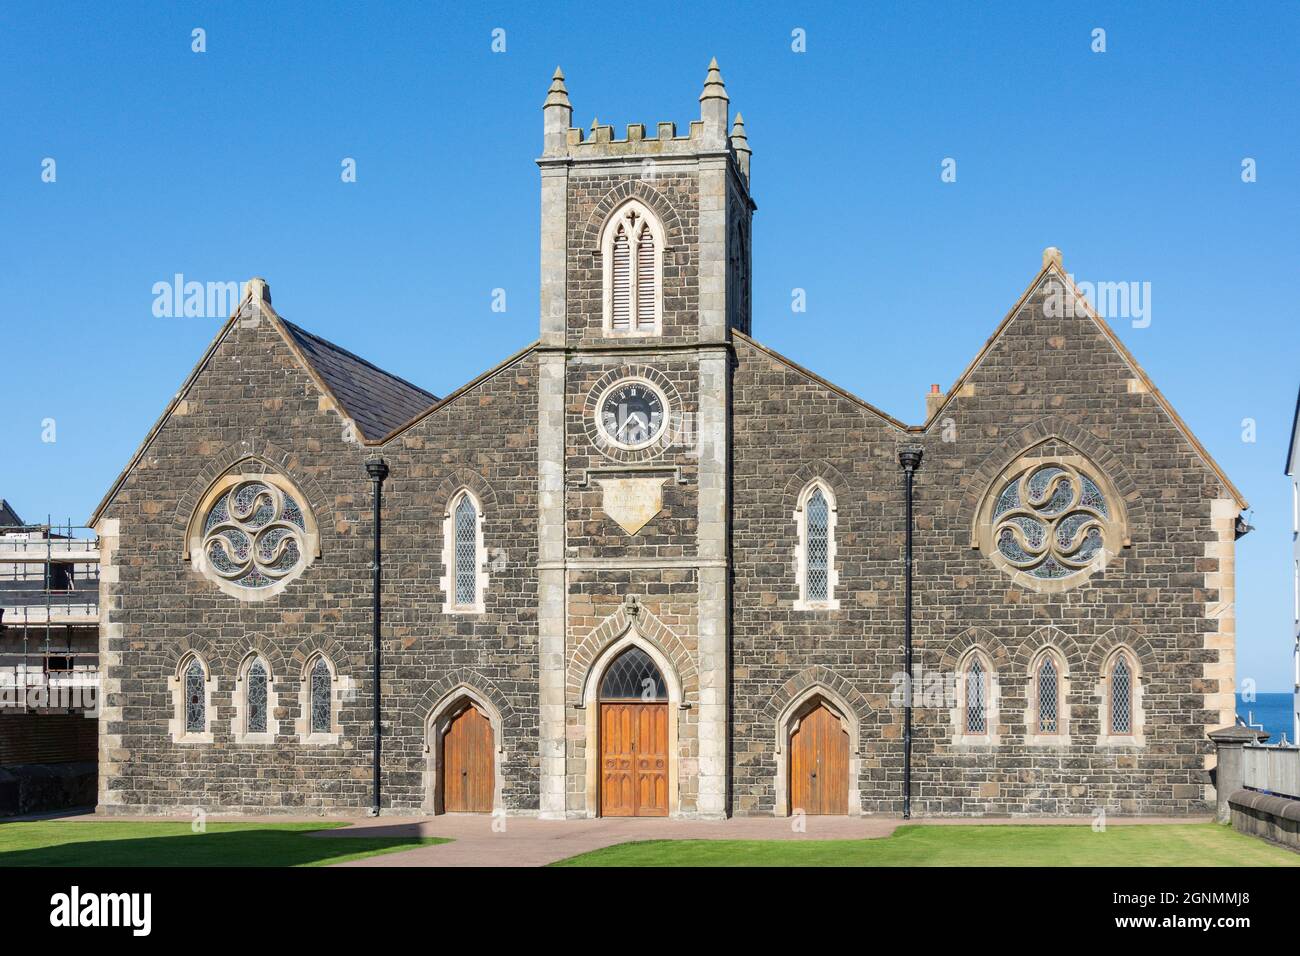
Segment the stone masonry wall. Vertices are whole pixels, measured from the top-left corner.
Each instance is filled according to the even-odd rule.
[[[308,376],[268,320],[239,322],[226,335],[100,520],[106,543],[101,642],[107,693],[101,724],[100,806],[111,813],[187,810],[275,812],[359,810],[371,801],[371,485],[362,463],[378,451],[345,440],[344,420]],[[526,356],[401,435],[382,451],[391,464],[385,504],[385,806],[403,811],[424,801],[424,717],[454,674],[476,682],[505,716],[506,807],[535,808],[535,657],[526,646],[533,637],[536,461],[535,432],[516,423],[535,420],[534,362]],[[295,484],[320,525],[320,556],[306,572],[269,600],[248,604],[222,593],[183,559],[185,527],[201,494],[223,472],[273,468]],[[485,544],[498,554],[484,614],[474,619],[442,615],[442,511],[450,488],[471,482],[485,503]],[[328,653],[345,688],[338,744],[303,744],[295,733],[303,666],[317,649]],[[255,647],[270,663],[280,731],[273,745],[242,744],[232,736],[237,667]],[[168,728],[174,709],[168,679],[191,648],[204,656],[212,676],[212,743],[175,743]],[[262,462],[239,464],[251,454]]]
[[[776,717],[787,700],[814,683],[832,686],[861,723],[861,801],[864,812],[896,812],[901,806],[901,709],[890,706],[891,676],[901,670],[903,495],[898,446],[920,444],[925,451],[915,490],[915,643],[917,663],[928,673],[952,673],[958,655],[976,643],[993,659],[1002,695],[995,746],[957,746],[950,706],[919,706],[914,712],[913,809],[928,814],[1077,813],[1199,813],[1206,807],[1206,728],[1222,721],[1220,675],[1227,666],[1215,612],[1221,536],[1212,521],[1229,493],[1089,318],[1045,316],[1041,290],[1028,300],[926,435],[906,434],[744,343],[737,346],[734,406],[733,536],[734,810],[739,814],[774,812]],[[1039,593],[1020,586],[969,545],[976,508],[989,485],[1014,458],[1042,442],[1044,452],[1083,454],[1117,486],[1127,509],[1132,543],[1082,586],[1059,593]],[[814,473],[829,481],[838,499],[839,611],[796,611],[794,498]],[[1100,745],[1101,667],[1104,655],[1121,641],[1134,649],[1140,669],[1146,733],[1139,746]],[[1026,702],[1030,657],[1048,641],[1066,658],[1063,701],[1070,714],[1068,744],[1027,743]]]

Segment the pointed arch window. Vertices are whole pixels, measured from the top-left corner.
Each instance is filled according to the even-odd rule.
[[[985,735],[988,731],[988,677],[980,657],[976,656],[971,660],[965,676],[964,726],[966,735]]]
[[[667,686],[662,674],[650,655],[640,647],[633,645],[619,655],[607,668],[600,685],[600,699],[605,700],[639,700],[643,702],[664,701],[668,699]]]
[[[1128,735],[1132,733],[1133,722],[1132,689],[1132,670],[1125,655],[1119,654],[1115,659],[1111,673],[1110,712],[1110,730],[1112,735]]]
[[[261,654],[251,653],[243,661],[237,673],[234,698],[235,718],[231,729],[237,742],[249,744],[274,744],[280,726],[274,716],[277,705],[277,698],[274,687],[272,670],[267,661]]]
[[[982,748],[996,747],[1001,743],[1000,712],[1001,701],[997,671],[987,648],[975,644],[955,661],[949,684],[949,695],[952,742],[959,746]]]
[[[1039,664],[1036,676],[1036,701],[1037,705],[1036,730],[1039,734],[1059,734],[1059,686],[1057,665],[1051,654],[1045,654]]]
[[[476,595],[477,561],[477,509],[468,495],[463,495],[455,509],[455,600],[458,605],[466,605],[474,603]]]
[[[796,565],[799,582],[799,597],[795,603],[796,610],[836,609],[840,605],[833,594],[839,579],[835,565],[836,550],[834,533],[837,515],[835,498],[828,485],[819,479],[810,483],[801,494],[794,515],[798,538]]]
[[[1135,747],[1145,746],[1142,669],[1138,659],[1129,645],[1119,645],[1106,659],[1102,668],[1100,694],[1101,701],[1100,716],[1101,732],[1097,742],[1102,746]]]
[[[245,692],[246,696],[247,718],[246,732],[250,734],[266,733],[268,728],[267,718],[268,700],[268,675],[266,667],[260,660],[255,660],[247,672]]]
[[[310,672],[310,734],[327,734],[332,731],[333,721],[333,676],[329,666],[322,657],[317,659]]]
[[[186,734],[206,732],[207,727],[206,676],[203,664],[196,658],[192,658],[185,671],[184,683],[185,691],[185,730]]]
[[[604,225],[601,243],[604,277],[604,330],[611,334],[657,334],[661,331],[664,239],[662,228],[657,219],[643,203],[633,200],[619,207]]]
[[[173,701],[173,719],[168,723],[173,741],[180,744],[213,743],[212,726],[212,696],[215,684],[209,665],[197,652],[191,651],[182,658],[167,682]]]
[[[444,606],[445,613],[483,613],[487,580],[486,565],[486,551],[483,528],[483,513],[478,499],[466,488],[453,495],[444,519],[444,553],[445,573],[442,584],[447,596]]]
[[[304,744],[338,744],[341,740],[340,711],[343,701],[347,699],[352,687],[350,680],[338,672],[334,661],[324,651],[318,651],[308,659],[300,673],[299,714],[295,724],[295,731]]]

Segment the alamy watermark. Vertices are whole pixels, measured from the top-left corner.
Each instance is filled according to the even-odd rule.
[[[1107,320],[1130,319],[1134,328],[1147,328],[1151,323],[1152,287],[1150,282],[1126,281],[1075,281],[1074,276],[1069,274],[1070,288],[1056,281],[1049,288],[1044,305],[1045,314],[1049,317],[1083,317],[1089,314],[1090,308],[1100,317]]]

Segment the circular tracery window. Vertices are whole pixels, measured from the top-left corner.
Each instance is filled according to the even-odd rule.
[[[276,593],[287,583],[303,571],[315,553],[314,525],[294,494],[269,475],[231,476],[219,483],[206,495],[207,509],[201,524],[191,536],[191,552],[197,569],[229,594],[254,600]]]
[[[1102,482],[1068,461],[1038,462],[1011,472],[1012,476],[1003,480],[987,519],[986,551],[1006,570],[1027,576],[1044,585],[1059,581],[1065,587],[1082,580],[1103,565],[1107,555],[1121,545],[1116,509],[1103,490]]]

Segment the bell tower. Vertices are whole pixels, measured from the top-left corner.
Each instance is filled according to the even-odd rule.
[[[728,814],[728,519],[731,332],[750,330],[751,153],[742,117],[731,118],[729,97],[716,59],[708,65],[696,118],[680,136],[674,122],[630,123],[617,139],[613,127],[594,119],[589,128],[576,128],[564,74],[557,68],[543,105],[541,173],[541,300],[539,361],[539,607],[541,816],[593,816],[627,809],[605,804],[600,733],[593,711],[604,703],[574,699],[575,687],[591,687],[601,676],[582,672],[607,639],[633,641],[646,628],[659,634],[643,648],[650,657],[671,645],[680,649],[663,681],[680,698],[670,701],[664,754],[669,815],[717,818]]]
[[[606,317],[605,272],[614,253],[601,244],[610,237],[603,231],[620,204],[638,204],[664,235],[653,252],[660,259],[658,276],[633,271],[632,279],[642,283],[659,281],[660,321],[653,330],[649,321],[641,331],[667,341],[726,342],[728,328],[750,329],[750,234],[754,205],[750,197],[751,152],[742,116],[730,120],[728,95],[716,59],[710,63],[699,100],[700,118],[690,122],[686,135],[679,135],[674,122],[659,122],[650,136],[644,123],[628,123],[623,138],[615,138],[614,127],[594,120],[588,129],[572,126],[573,111],[562,70],[556,69],[544,105],[543,155],[537,161],[541,169],[541,342],[574,345],[601,338],[622,338]],[[636,237],[629,236],[629,259],[636,259]]]

